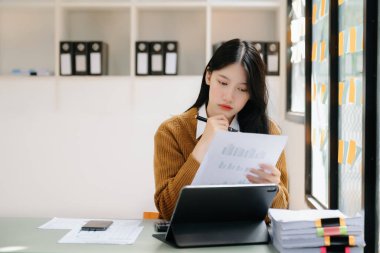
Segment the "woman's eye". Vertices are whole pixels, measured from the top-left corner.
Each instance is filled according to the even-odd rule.
[[[248,91],[247,88],[238,88],[239,91],[243,92],[247,92]]]
[[[228,85],[226,82],[218,80],[219,84],[224,85],[222,86]]]

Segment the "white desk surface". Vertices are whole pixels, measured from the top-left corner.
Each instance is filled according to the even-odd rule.
[[[197,252],[215,252],[219,253],[230,252],[238,253],[247,252],[251,253],[255,252],[262,253],[275,253],[277,252],[272,245],[253,245],[231,246],[192,248],[180,249],[171,247],[152,237],[154,230],[153,224],[155,220],[144,220],[142,224],[144,228],[134,245],[111,245],[89,244],[61,244],[57,243],[59,239],[63,237],[69,230],[58,230],[38,229],[39,226],[50,220],[49,218],[0,218],[0,252],[4,252],[5,247],[19,246],[27,248],[15,252],[53,253],[60,252],[71,252],[80,253],[85,252],[98,253],[102,252],[106,253],[121,252],[125,253],[164,252],[178,252],[182,253]]]

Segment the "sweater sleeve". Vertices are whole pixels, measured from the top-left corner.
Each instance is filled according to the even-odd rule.
[[[288,208],[289,195],[288,190],[288,176],[287,172],[286,163],[285,152],[283,151],[280,156],[278,161],[277,162],[276,166],[280,171],[281,172],[280,183],[278,184],[279,190],[274,199],[272,203],[272,208],[281,208],[285,209]],[[274,134],[277,135],[281,134],[281,132],[277,125],[272,122],[270,122],[270,134]]]
[[[177,140],[172,132],[167,127],[160,127],[157,131],[155,136],[154,155],[154,170],[156,190],[154,195],[155,204],[159,212],[161,217],[167,220],[170,220],[172,214],[180,191],[184,185],[190,185],[200,165],[194,158],[191,153],[189,157],[184,157],[180,149],[179,144],[182,140]]]

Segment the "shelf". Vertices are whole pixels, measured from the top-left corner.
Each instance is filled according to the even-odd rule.
[[[130,45],[131,41],[130,34],[130,9],[95,9],[91,8],[87,9],[68,9],[64,8],[62,18],[62,34],[59,41],[69,40],[70,41],[102,41],[108,44],[109,71],[109,75],[130,75],[130,59],[131,55],[130,50]]]
[[[177,0],[36,0],[0,0],[0,75],[10,75],[13,69],[27,70],[32,69],[46,69],[58,76],[59,70],[59,41],[105,41],[108,45],[108,74],[112,76],[135,76],[135,41],[178,41],[178,74],[182,76],[201,75],[211,55],[211,49],[213,44],[235,38],[254,41],[278,41],[279,35],[278,19],[281,0]]]
[[[280,6],[280,2],[276,0],[268,0],[248,1],[244,1],[240,0],[231,2],[232,1],[222,1],[218,0],[220,1],[210,1],[210,6],[214,9],[245,9],[266,10],[277,10]]]
[[[0,12],[0,75],[10,75],[13,69],[29,70],[30,69],[46,69],[54,73],[54,61],[55,50],[54,45],[55,43],[54,8],[11,8],[1,7]]]
[[[55,5],[55,0],[0,0],[0,8],[7,8],[11,7],[14,8],[30,8],[35,7],[39,8],[50,7],[54,7]]]
[[[166,41],[171,40],[178,41],[178,71],[179,75],[196,75],[202,73],[205,65],[205,54],[206,50],[205,46],[206,34],[206,11],[202,9],[198,10],[190,9],[183,10],[173,9],[159,9],[155,10],[147,9],[138,9],[137,17],[137,22],[138,26],[137,31],[137,40],[148,41]]]
[[[213,29],[212,31],[211,40],[213,44],[221,41],[225,41],[234,38],[240,38],[245,40],[258,41],[271,41],[278,40],[277,23],[277,14],[275,10],[263,11],[259,10],[239,9],[226,9],[218,9],[212,10],[212,27],[223,27],[223,29]],[[263,29],[263,27],[273,27],[270,29]],[[242,29],[242,27],[249,27],[249,29]]]

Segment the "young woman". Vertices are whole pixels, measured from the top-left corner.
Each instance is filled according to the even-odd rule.
[[[258,52],[250,42],[235,39],[224,43],[215,53],[209,62],[203,75],[200,93],[194,105],[184,113],[163,122],[157,131],[155,136],[154,167],[156,190],[154,198],[157,209],[163,219],[170,220],[173,210],[182,187],[191,183],[205,155],[209,145],[216,131],[221,130],[226,131],[229,126],[243,132],[269,134],[280,134],[279,128],[267,117],[267,102],[268,98],[265,80],[265,66]],[[277,208],[288,208],[287,174],[284,151],[276,165],[261,164],[259,168],[253,168],[246,177],[251,183],[277,183],[280,189],[273,202],[272,207]],[[197,115],[207,118],[207,123],[196,120]]]

